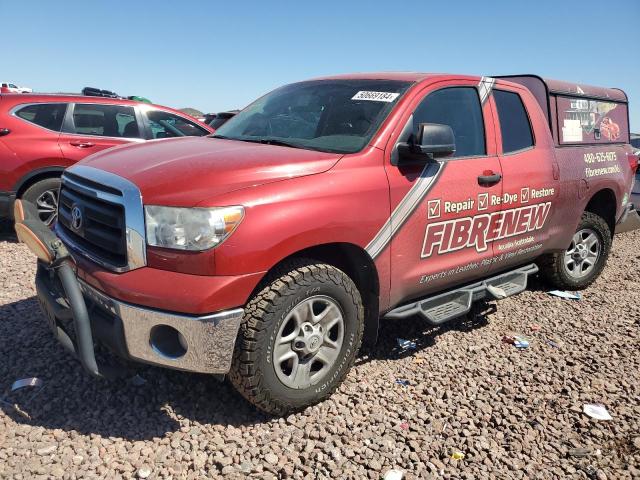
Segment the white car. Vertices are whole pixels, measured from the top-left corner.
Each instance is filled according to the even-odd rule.
[[[4,82],[0,84],[0,92],[3,93],[32,93],[32,89],[28,87],[21,87],[11,83],[5,82]]]

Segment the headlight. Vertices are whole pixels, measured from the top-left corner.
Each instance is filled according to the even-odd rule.
[[[215,208],[185,208],[179,207],[145,206],[146,230],[148,245],[167,248],[198,251],[206,250],[217,246],[229,236],[240,223],[244,215],[244,207],[238,206]]]

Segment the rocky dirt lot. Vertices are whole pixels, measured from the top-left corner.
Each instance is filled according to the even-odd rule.
[[[406,478],[590,478],[605,479],[640,478],[640,231],[617,236],[609,265],[595,285],[584,291],[582,301],[565,300],[548,295],[544,284],[535,280],[529,291],[512,298],[486,304],[473,315],[440,328],[431,328],[419,320],[384,323],[378,346],[363,353],[338,392],[329,401],[287,418],[270,418],[253,410],[226,384],[204,376],[142,367],[139,374],[147,383],[125,380],[110,383],[91,380],[54,340],[39,312],[33,284],[34,259],[5,226],[0,232],[0,391],[5,403],[0,403],[0,478],[335,478],[380,478],[391,468],[403,469]],[[603,403],[614,418],[610,421],[594,421],[581,411],[584,403]],[[7,392],[14,380],[35,375],[44,381],[44,389]],[[529,335],[532,344],[524,351],[502,342],[503,336],[514,333]],[[418,348],[402,352],[397,345],[397,337],[414,340]],[[451,458],[457,451],[465,456],[461,459]]]

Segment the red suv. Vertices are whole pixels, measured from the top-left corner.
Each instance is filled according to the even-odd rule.
[[[37,205],[40,217],[47,224],[51,224],[56,217],[58,192],[61,174],[64,169],[91,154],[114,146],[156,139],[186,136],[203,136],[214,132],[211,128],[189,116],[169,108],[123,99],[73,95],[63,95],[1,94],[0,99],[0,217],[10,217],[14,198],[23,198]]]

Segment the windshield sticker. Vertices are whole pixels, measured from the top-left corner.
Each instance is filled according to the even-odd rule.
[[[583,141],[583,130],[581,125],[580,120],[564,119],[564,124],[562,128],[563,142],[571,143]]]
[[[390,103],[394,101],[399,95],[399,93],[386,92],[364,91],[358,91],[352,98],[352,100],[363,100],[370,101],[385,102]]]

